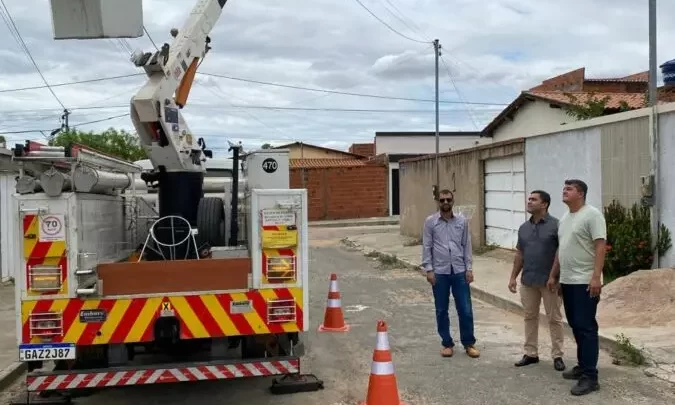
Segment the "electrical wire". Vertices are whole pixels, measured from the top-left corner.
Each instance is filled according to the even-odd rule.
[[[368,8],[359,0],[355,0],[360,6],[364,8],[367,12],[390,30],[400,36],[411,41],[419,43],[423,43],[425,44],[430,42],[428,41],[423,41],[412,38],[403,34],[392,27],[387,23],[381,19]]]
[[[204,72],[196,72],[199,75],[221,78],[236,81],[299,90],[332,94],[371,98],[406,101],[421,102],[436,102],[432,99],[426,99],[399,97],[341,91],[306,87],[244,78],[220,74]],[[52,87],[57,87],[97,82],[127,78],[138,76],[145,76],[145,73],[130,74],[67,82],[65,82],[49,85]],[[448,104],[467,104],[497,106],[505,106],[509,104],[503,103],[477,102],[463,102],[444,100],[439,100],[439,103]],[[0,93],[6,93],[45,88],[46,86],[32,86],[26,87],[0,90]]]
[[[245,79],[226,75],[202,72],[198,72],[198,74],[202,75],[252,83],[293,89],[300,90],[336,94],[353,96],[374,98],[396,100],[422,102],[436,102],[436,100],[387,96],[370,94],[359,93],[330,90],[283,84],[263,81],[250,79]],[[509,105],[504,103],[472,102],[463,102],[444,100],[439,100],[439,103],[450,104],[464,104],[504,106]]]
[[[6,5],[5,4],[4,0],[0,0],[0,3],[4,9],[11,24],[13,26],[25,52],[29,58],[36,70],[51,93],[64,110],[68,110],[58,97],[50,86],[34,59],[24,41]]]
[[[49,87],[58,87],[90,83],[98,82],[121,79],[126,78],[138,76],[146,76],[146,73],[137,73],[135,74],[130,74],[90,79],[67,82],[63,82],[49,85],[49,86],[44,85],[23,87],[19,88],[5,89],[0,90],[0,93],[6,93],[23,91],[41,89]]]
[[[123,114],[96,120],[89,121],[69,126],[70,128],[74,128],[86,125],[103,122],[119,118],[125,117],[130,115],[130,113]],[[27,133],[46,132],[51,131],[55,128],[49,129],[30,130],[12,131],[4,131],[0,132],[1,135],[10,134],[22,134]]]
[[[158,52],[160,50],[152,38],[149,32],[145,26],[146,25],[143,25],[143,29],[146,34],[148,37],[153,46],[155,47]]]

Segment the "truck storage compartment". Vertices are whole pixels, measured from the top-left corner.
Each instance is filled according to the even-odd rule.
[[[102,294],[106,296],[117,295],[148,294],[213,291],[218,290],[249,289],[249,276],[251,265],[250,257],[244,258],[209,259],[197,260],[179,260],[126,262],[99,264],[97,270],[102,289]]]

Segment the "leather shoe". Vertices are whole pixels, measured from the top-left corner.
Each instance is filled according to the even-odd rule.
[[[594,391],[599,390],[599,386],[598,382],[590,379],[583,375],[579,380],[577,384],[571,389],[571,394],[575,396],[580,396],[588,394]]]
[[[580,366],[575,366],[570,370],[566,371],[562,373],[563,378],[569,380],[578,380],[582,377],[583,373],[583,371]]]
[[[522,359],[520,361],[515,363],[515,366],[518,367],[526,366],[531,364],[535,364],[539,362],[539,358],[526,355],[524,355]]]
[[[472,345],[470,345],[466,347],[465,350],[468,356],[472,358],[477,358],[480,356],[480,352]]]
[[[454,352],[452,351],[454,350],[450,347],[443,347],[440,352],[442,357],[452,357]]]
[[[556,371],[564,371],[566,368],[565,363],[564,363],[562,358],[560,357],[558,357],[554,359],[554,367]]]

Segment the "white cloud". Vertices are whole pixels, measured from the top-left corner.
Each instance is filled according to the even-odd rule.
[[[440,93],[443,100],[509,103],[518,92],[547,78],[585,65],[589,76],[626,75],[648,69],[648,24],[647,3],[624,0],[570,0],[566,2],[546,2],[531,0],[361,0],[374,14],[408,37],[426,40],[441,39],[444,59],[454,79],[454,86],[441,63]],[[355,1],[311,0],[269,0],[247,1],[230,0],[211,35],[213,48],[200,68],[200,72],[299,86],[398,97],[434,99],[433,47],[399,37],[371,16]],[[190,128],[219,153],[226,153],[226,140],[243,141],[247,147],[300,140],[326,146],[345,148],[353,142],[371,142],[375,131],[398,130],[434,130],[434,103],[358,97],[297,90],[199,75],[184,113]],[[126,40],[56,41],[52,38],[50,9],[47,0],[4,0],[25,42],[49,84],[142,72],[130,63],[127,45],[148,51],[153,48],[147,37]],[[129,99],[144,82],[144,76],[52,88],[67,108],[74,108],[69,120],[72,125],[127,113]],[[60,106],[46,88],[18,92],[0,93],[0,132],[55,128],[59,126]],[[0,90],[44,84],[4,24],[0,24],[0,72]],[[143,0],[145,24],[158,46],[169,39],[169,29],[182,26],[196,0]],[[498,111],[493,108],[444,104],[441,108],[458,110],[440,114],[441,129],[476,130],[471,115],[481,129]],[[659,2],[659,63],[675,58],[666,41],[675,34],[675,23],[663,16],[675,15],[675,2]],[[270,106],[323,109],[422,110],[426,112],[349,112],[259,109],[240,106]],[[128,116],[85,126],[80,129],[100,130],[110,126],[132,130]],[[40,138],[39,133],[5,135],[12,142]],[[75,109],[89,106],[109,106],[105,109]]]

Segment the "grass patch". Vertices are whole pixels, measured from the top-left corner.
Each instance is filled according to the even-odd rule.
[[[418,239],[414,239],[408,240],[403,243],[403,246],[406,247],[418,246],[422,245],[422,239],[420,238]]]
[[[494,250],[498,248],[499,246],[495,244],[485,244],[487,245],[480,246],[473,249],[473,253],[477,255],[481,255]]]
[[[646,364],[646,359],[642,351],[633,345],[629,337],[626,336],[622,333],[616,335],[616,344],[611,354],[613,364],[618,365],[623,365],[640,366]]]

